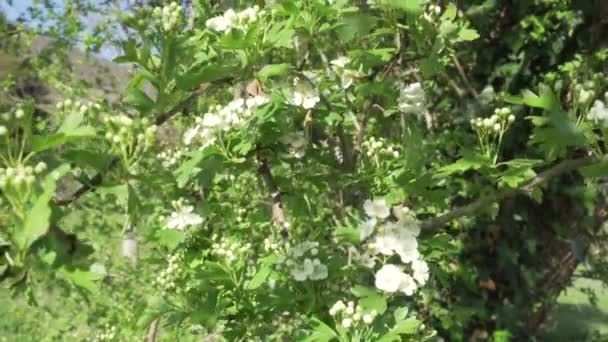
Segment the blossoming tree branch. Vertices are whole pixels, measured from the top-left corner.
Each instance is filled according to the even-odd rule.
[[[580,30],[594,8],[571,10],[571,0],[522,2],[517,5],[493,1],[479,2],[367,0],[257,1],[255,6],[229,8],[221,1],[152,2],[122,10],[121,2],[89,8],[77,2],[30,12],[35,18],[63,23],[46,31],[54,57],[45,61],[33,58],[36,76],[64,92],[51,108],[19,92],[8,75],[1,90],[11,101],[0,105],[0,282],[31,305],[75,320],[72,336],[57,328],[56,338],[103,341],[145,340],[268,341],[519,341],[542,337],[556,300],[585,263],[583,275],[608,280],[605,219],[607,215],[605,139],[608,135],[608,78],[605,74],[608,49],[580,43],[597,36]],[[68,75],[65,55],[76,45],[91,51],[112,43],[122,52],[113,62],[132,70],[118,100],[100,97],[95,88],[83,89]],[[5,24],[6,44],[29,52],[25,38],[36,30]],[[83,16],[95,8],[109,22],[82,35]],[[71,294],[61,307],[43,297],[58,291]]]

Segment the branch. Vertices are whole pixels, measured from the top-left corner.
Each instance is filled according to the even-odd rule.
[[[262,156],[260,145],[257,149],[258,171],[259,174],[262,178],[271,196],[272,204],[272,218],[274,222],[280,226],[281,230],[280,232],[283,239],[287,239],[289,234],[288,230],[289,226],[285,218],[281,197],[281,193],[277,186],[266,158]]]
[[[581,167],[590,165],[605,158],[599,159],[595,157],[581,157],[583,158],[572,159],[563,161],[548,169],[540,173],[535,177],[530,180],[523,185],[516,189],[510,189],[491,195],[483,196],[469,204],[454,209],[442,215],[421,222],[421,229],[432,229],[440,227],[455,219],[472,214],[489,203],[502,200],[506,198],[514,196],[519,193],[530,193],[553,177],[566,173]]]

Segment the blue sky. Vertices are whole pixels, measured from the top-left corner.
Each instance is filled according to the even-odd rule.
[[[7,0],[0,0],[0,11],[4,12],[9,21],[15,21],[21,15],[25,13],[28,7],[32,5],[33,0],[13,0],[11,5],[9,5]],[[118,51],[114,48],[105,48],[100,52],[99,57],[101,57],[110,60],[118,55]],[[94,18],[88,18],[84,22],[89,24],[91,28],[99,21]],[[59,9],[63,7],[63,2],[67,0],[57,0],[54,1]]]

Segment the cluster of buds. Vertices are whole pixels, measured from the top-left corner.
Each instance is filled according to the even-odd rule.
[[[282,255],[277,258],[277,267],[280,269],[284,269],[289,272],[293,279],[299,282],[302,282],[308,279],[313,281],[326,279],[328,276],[328,269],[326,265],[322,263],[318,257],[319,253],[319,243],[312,241],[306,241],[291,248],[286,256]]]
[[[361,305],[356,305],[353,301],[349,301],[346,305],[343,301],[339,300],[330,308],[329,313],[334,318],[339,321],[342,327],[348,329],[355,326],[360,324],[364,324],[368,325],[371,324],[378,314],[376,310],[373,310],[367,313],[365,313]]]
[[[247,243],[243,245],[235,242],[232,242],[226,239],[219,239],[216,237],[214,238],[215,242],[211,246],[211,254],[226,261],[227,265],[237,260],[241,254],[244,254],[251,249],[252,245],[251,243]]]
[[[18,127],[29,119],[31,112],[20,106],[12,112],[7,112],[0,115],[0,137],[7,135],[13,128]]]
[[[165,270],[160,272],[156,279],[156,283],[161,289],[164,295],[167,295],[170,291],[177,290],[176,281],[179,281],[183,276],[181,267],[184,263],[184,259],[182,254],[176,253],[171,256],[168,260],[168,264]]]
[[[441,14],[442,10],[440,6],[430,3],[425,9],[425,10],[421,15],[422,18],[431,23],[436,23],[439,18]]]
[[[170,32],[178,29],[183,20],[183,14],[179,4],[177,2],[173,2],[170,4],[162,7],[156,7],[152,12],[153,17],[160,25],[165,32]]]
[[[488,132],[504,133],[507,127],[515,121],[515,117],[512,113],[511,109],[507,107],[501,108],[496,108],[493,115],[488,118],[477,118],[471,119],[471,124],[477,131]]]
[[[372,136],[370,138],[365,140],[362,144],[366,151],[366,155],[370,158],[377,155],[387,156],[397,158],[401,155],[400,154],[396,147],[394,147],[386,143],[385,139],[381,138],[376,138]]]
[[[78,112],[82,114],[93,113],[98,113],[103,108],[97,103],[89,102],[85,104],[77,100],[73,101],[70,99],[66,99],[66,100],[58,102],[56,105],[57,110],[65,112]]]
[[[595,88],[596,86],[594,81],[589,81],[582,84],[577,83],[574,87],[574,93],[577,102],[581,104],[585,104],[589,103],[591,99],[595,96]]]
[[[40,162],[34,167],[30,166],[18,165],[15,167],[0,168],[0,188],[8,192],[7,190],[11,189],[19,191],[24,188],[27,188],[32,186],[36,179],[36,175],[40,174],[46,170],[47,166],[44,162]]]
[[[110,326],[110,325],[106,323],[104,327],[104,329],[97,333],[93,339],[93,341],[97,342],[108,341],[113,341],[116,339],[117,335],[117,330],[115,326]]]
[[[149,148],[154,144],[157,127],[156,125],[149,125],[149,121],[146,117],[140,120],[134,120],[125,115],[117,115],[115,116],[105,116],[104,121],[107,132],[105,136],[110,143],[114,152],[120,156],[124,164],[127,169],[136,163]]]
[[[186,155],[187,150],[177,148],[173,150],[171,149],[158,153],[157,157],[161,162],[162,166],[166,168],[170,168],[178,164],[178,162],[184,159]]]
[[[246,32],[251,24],[256,22],[260,16],[264,14],[264,11],[260,11],[259,6],[256,5],[246,9],[237,13],[233,9],[229,9],[224,13],[222,15],[211,18],[206,21],[206,26],[215,31],[223,33],[228,33],[234,30],[240,30]]]

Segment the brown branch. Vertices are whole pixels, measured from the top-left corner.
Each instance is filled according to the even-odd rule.
[[[465,72],[456,55],[452,55],[452,60],[458,71],[460,76],[462,79],[466,87],[469,91],[475,97],[479,97],[479,93],[473,88]]]
[[[148,330],[146,337],[146,342],[156,342],[158,330],[159,322],[160,318],[159,320],[158,318],[153,321]]]
[[[550,179],[557,176],[584,166],[587,166],[606,158],[599,158],[589,156],[576,159],[565,160],[546,170],[540,173],[520,187],[516,189],[508,189],[502,192],[497,192],[496,194],[483,196],[469,204],[454,209],[442,215],[421,222],[421,227],[428,230],[437,228],[443,226],[451,221],[474,213],[486,205],[495,201],[499,201],[515,195],[519,193],[531,193],[539,186],[545,183]]]
[[[281,228],[280,232],[283,239],[287,239],[289,235],[289,231],[288,230],[289,226],[286,220],[281,198],[281,193],[277,186],[266,158],[263,155],[260,146],[257,147],[256,155],[258,162],[258,173],[262,178],[271,197],[272,205],[272,220]]]

